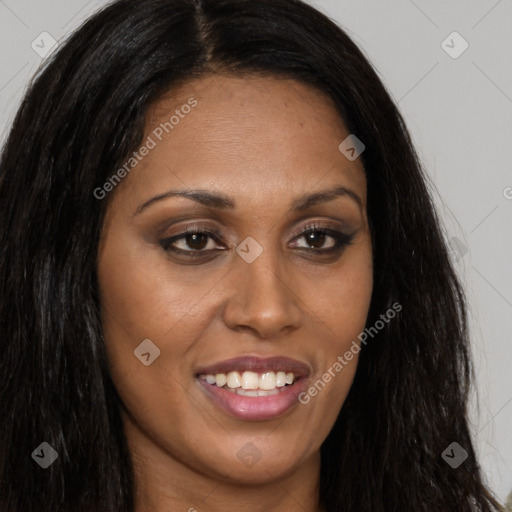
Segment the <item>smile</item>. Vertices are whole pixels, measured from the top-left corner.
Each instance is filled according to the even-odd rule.
[[[208,383],[243,396],[267,396],[278,393],[287,385],[292,385],[295,379],[293,372],[278,371],[278,372],[271,371],[259,374],[251,371],[246,371],[242,373],[238,371],[232,371],[227,374],[223,373],[219,373],[215,375],[209,374],[207,375],[203,374],[198,377],[204,380]]]
[[[214,405],[230,415],[242,420],[267,420],[281,416],[298,403],[297,397],[305,388],[307,377],[310,373],[308,366],[298,361],[281,357],[263,359],[255,357],[244,357],[227,361],[202,369],[196,374],[196,378],[202,389]]]

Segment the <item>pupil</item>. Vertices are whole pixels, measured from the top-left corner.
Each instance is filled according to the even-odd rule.
[[[308,233],[307,237],[308,243],[313,245],[314,247],[315,248],[320,247],[324,244],[325,240],[325,234],[322,233],[317,231],[313,231],[309,233]],[[317,245],[314,244],[316,243]]]
[[[208,236],[204,234],[200,233],[199,234],[193,233],[195,234],[191,234],[187,235],[187,243],[190,247],[194,249],[199,250],[203,249],[207,244],[207,242]],[[194,245],[194,244],[198,244],[199,246]],[[198,239],[200,240],[198,243]],[[189,241],[192,240],[192,242]]]

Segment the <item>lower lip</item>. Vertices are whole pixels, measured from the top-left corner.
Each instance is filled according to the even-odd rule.
[[[198,378],[197,380],[215,404],[229,414],[239,419],[255,421],[273,419],[282,415],[298,403],[298,395],[305,390],[306,384],[306,378],[299,378],[294,384],[286,386],[278,394],[261,397],[250,397],[240,395],[208,383],[204,380]]]

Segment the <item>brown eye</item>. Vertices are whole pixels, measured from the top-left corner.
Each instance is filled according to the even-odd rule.
[[[303,236],[306,240],[308,244],[312,246],[312,248],[316,249],[320,249],[325,243],[326,235],[324,232],[317,230],[311,231],[304,235]]]
[[[352,243],[356,233],[350,234],[343,233],[339,231],[328,228],[323,228],[317,224],[313,226],[308,226],[306,230],[300,235],[295,238],[295,240],[299,240],[304,239],[306,242],[306,246],[298,247],[299,249],[303,249],[310,252],[321,254],[333,253],[337,251],[341,251],[344,247]],[[324,246],[330,238],[332,240],[326,248]]]
[[[203,233],[194,233],[192,234],[187,234],[183,239],[186,245],[191,248],[195,250],[200,250],[204,249],[207,245],[209,236]]]
[[[163,240],[160,243],[164,250],[178,254],[183,254],[187,256],[194,257],[215,250],[217,246],[217,244],[213,242],[218,241],[222,238],[220,232],[216,230],[213,231],[203,230],[196,228],[187,228],[187,230],[179,234]],[[181,247],[176,245],[179,243]]]

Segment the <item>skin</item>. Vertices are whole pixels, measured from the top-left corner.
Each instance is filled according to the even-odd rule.
[[[195,368],[243,355],[284,355],[304,362],[311,367],[313,383],[346,352],[365,326],[372,291],[372,246],[366,210],[366,180],[361,159],[349,161],[337,148],[349,134],[331,100],[318,91],[297,81],[258,76],[241,78],[217,74],[186,83],[160,99],[148,110],[145,138],[192,96],[199,102],[131,172],[111,194],[98,255],[98,274],[104,336],[114,382],[123,402],[122,415],[128,443],[134,459],[137,511],[318,511],[319,449],[334,423],[352,384],[358,359],[357,355],[305,405],[297,403],[280,418],[262,421],[246,421],[228,415],[209,399],[195,378]],[[224,241],[206,238],[201,250],[213,252],[194,260],[165,251],[159,240],[182,233],[185,226],[220,229]],[[138,208],[149,199],[170,190],[187,188],[226,194],[236,200],[236,209],[209,208],[184,197],[172,197],[157,201],[135,215]],[[313,220],[325,227],[355,235],[352,243],[329,257],[310,252],[332,247],[335,240],[328,235],[311,243],[303,234]],[[361,198],[361,205],[347,195],[317,204],[304,211],[292,211],[290,204],[297,196],[342,185]],[[145,367],[134,354],[135,347],[148,338],[162,351],[152,364]],[[234,249],[250,235],[264,250],[251,264],[242,259]],[[248,442],[257,447],[262,457],[250,467],[236,456]],[[191,252],[197,247],[190,238],[174,242],[174,246]]]

